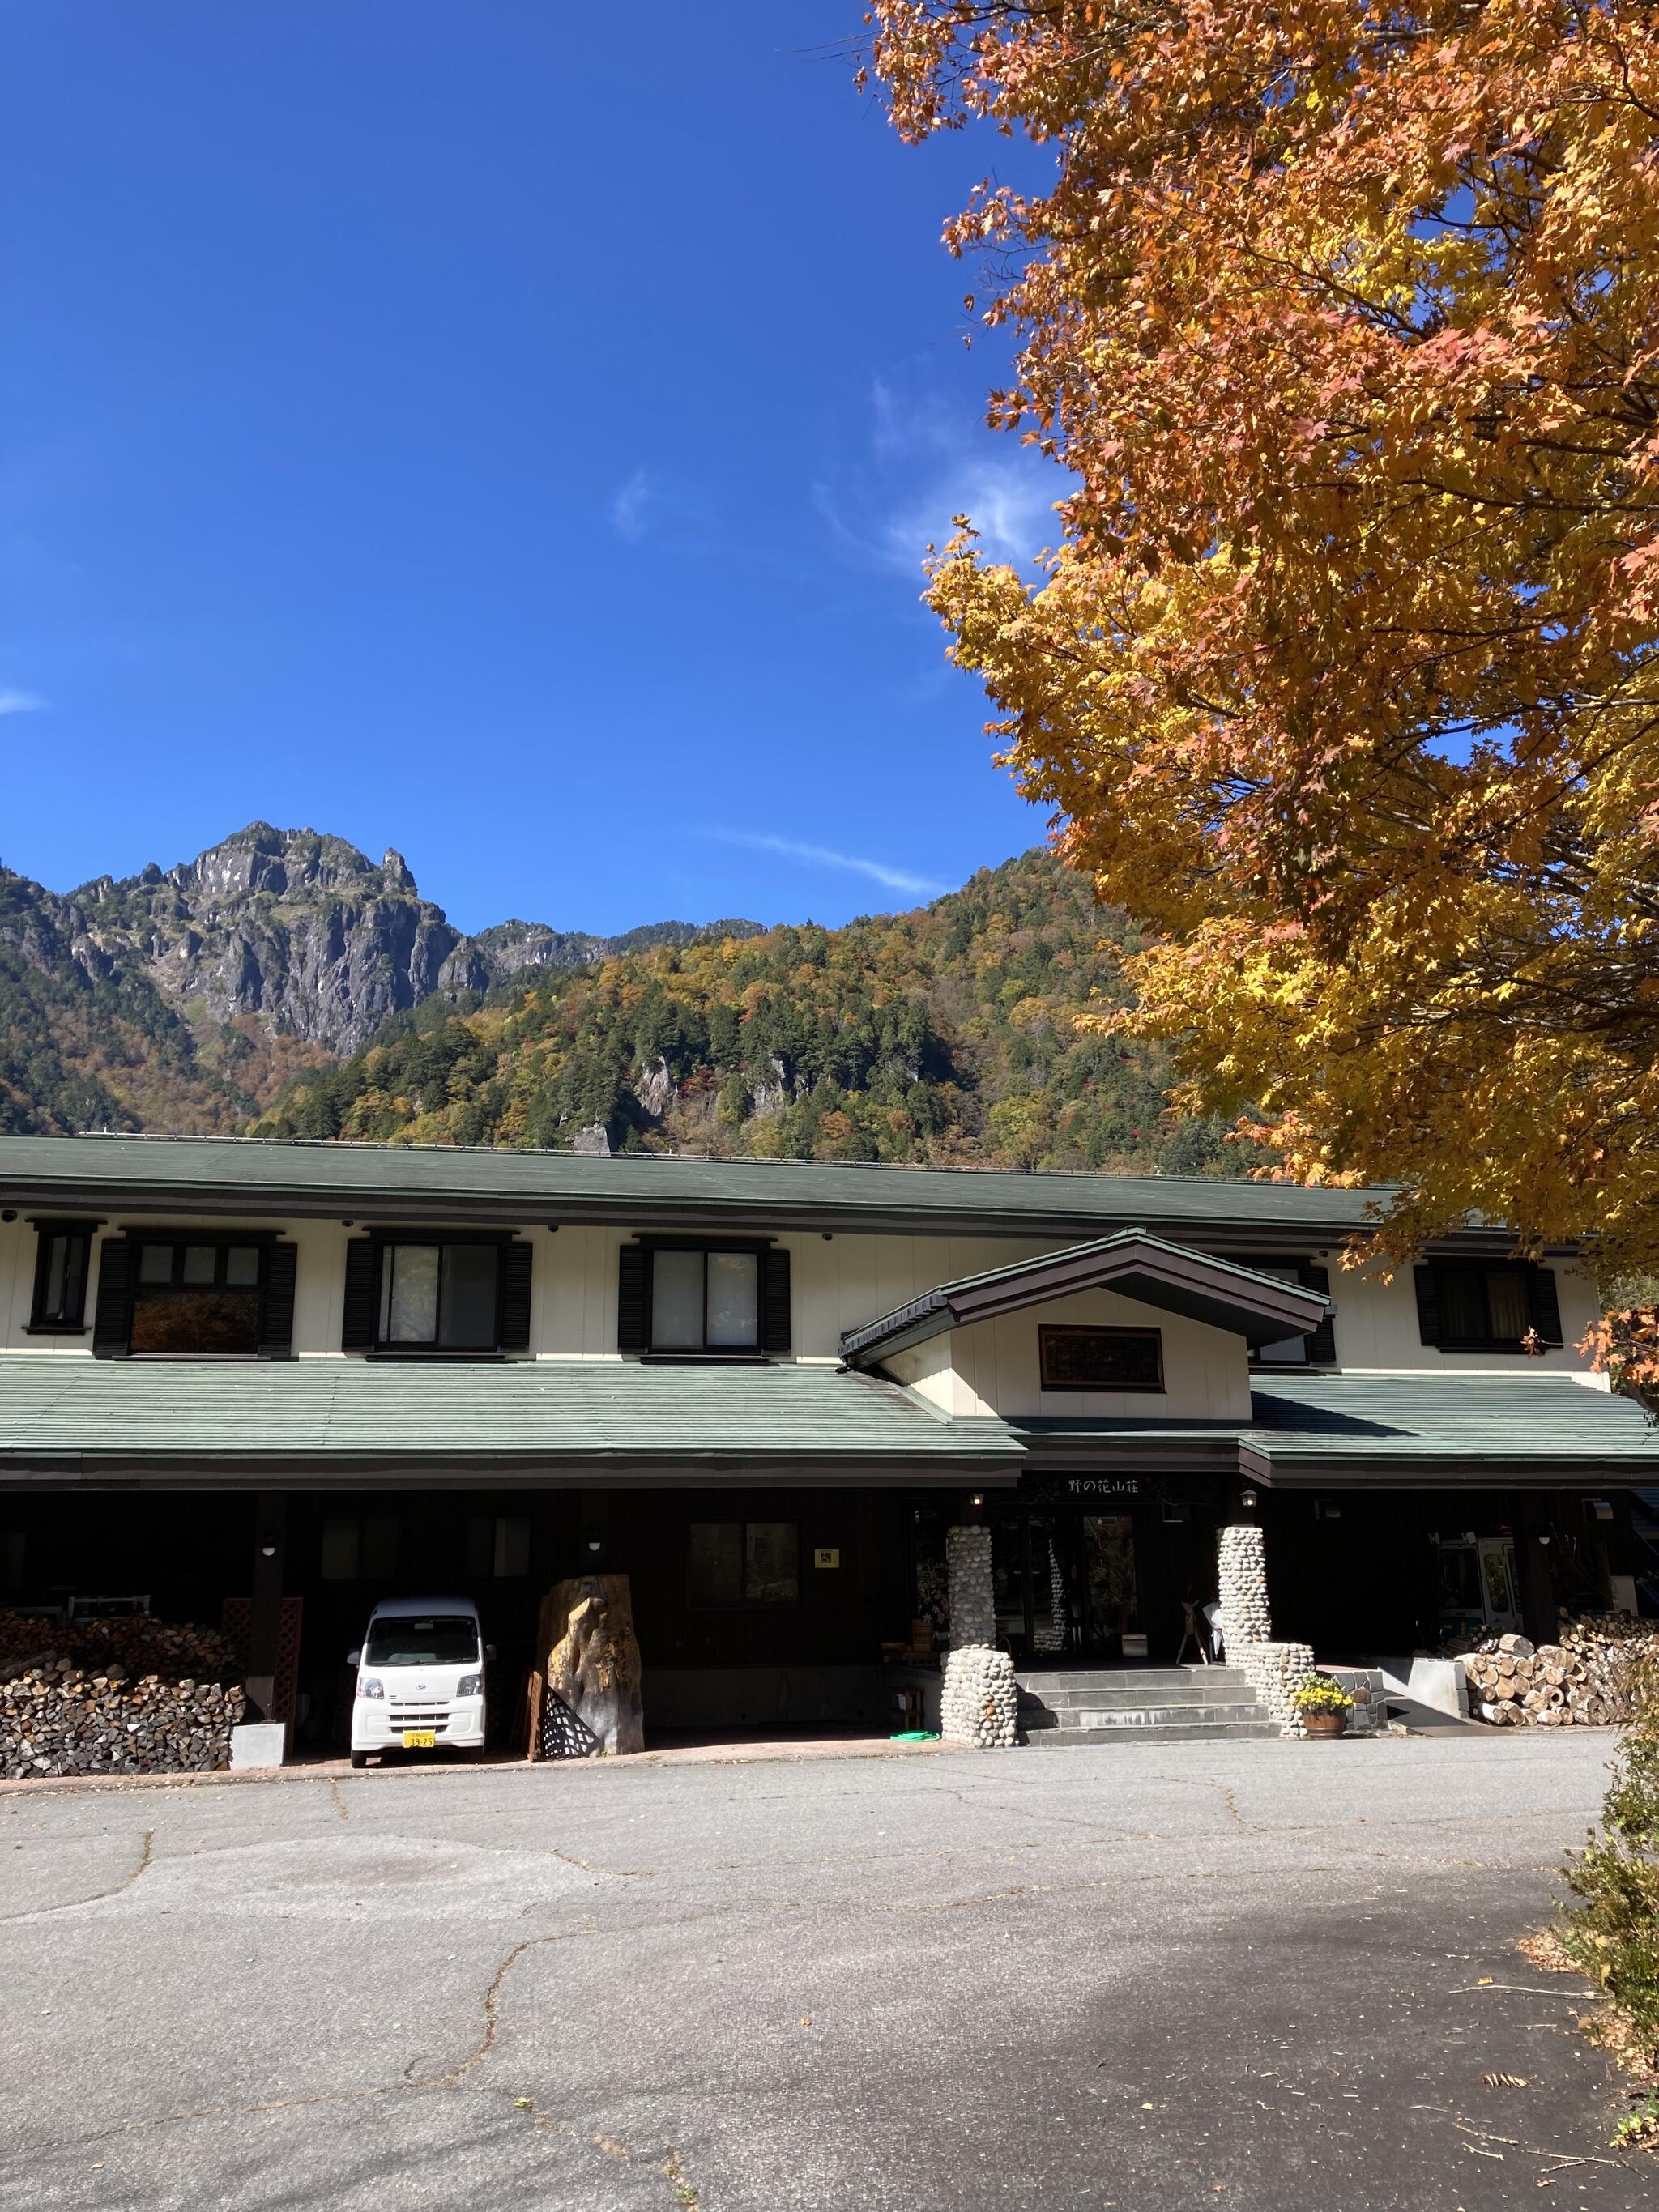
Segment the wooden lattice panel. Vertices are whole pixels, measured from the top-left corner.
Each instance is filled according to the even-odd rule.
[[[295,1595],[280,1599],[276,1658],[273,1692],[276,1708],[272,1719],[292,1723],[296,1717],[298,1678],[302,1621],[303,1599]],[[253,1601],[248,1597],[230,1597],[223,1601],[222,1630],[246,1674],[249,1666],[248,1643]]]

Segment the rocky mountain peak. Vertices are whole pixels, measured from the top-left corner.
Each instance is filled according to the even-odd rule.
[[[655,924],[617,939],[514,921],[470,937],[452,926],[441,908],[422,898],[404,855],[388,845],[378,864],[344,838],[257,820],[167,870],[154,861],[125,879],[101,874],[64,897],[0,869],[0,948],[36,972],[85,988],[100,984],[153,1002],[141,1021],[146,1034],[176,1029],[187,1054],[190,1038],[213,1048],[230,1024],[337,1055],[357,1052],[386,1018],[435,995],[453,1000],[486,990],[529,969],[580,967],[653,942],[687,943],[700,933],[684,923]]]

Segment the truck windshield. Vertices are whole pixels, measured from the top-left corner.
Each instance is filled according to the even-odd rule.
[[[371,1623],[362,1659],[363,1665],[381,1667],[465,1664],[479,1658],[479,1638],[476,1620],[464,1616],[374,1618]]]

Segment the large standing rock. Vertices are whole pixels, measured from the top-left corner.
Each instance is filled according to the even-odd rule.
[[[634,1628],[628,1577],[595,1574],[568,1579],[558,1583],[543,1602],[538,1650],[544,1657],[544,1686],[536,1752],[540,1758],[554,1758],[637,1752],[643,1750],[641,1657]]]

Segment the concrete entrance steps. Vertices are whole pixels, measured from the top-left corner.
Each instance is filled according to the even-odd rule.
[[[1017,1674],[1021,1729],[1031,1745],[1099,1744],[1126,1741],[1146,1743],[1200,1742],[1274,1737],[1278,1734],[1241,1670],[1223,1666],[1022,1672]]]

